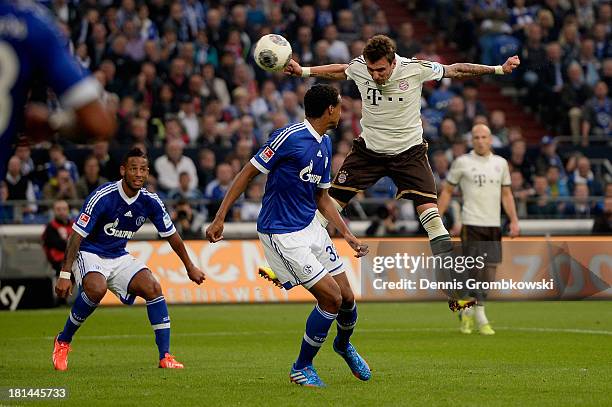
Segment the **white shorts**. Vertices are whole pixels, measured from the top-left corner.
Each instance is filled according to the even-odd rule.
[[[328,273],[333,276],[343,272],[343,264],[327,232],[315,217],[307,227],[299,231],[283,234],[269,234],[257,233],[264,248],[264,253],[269,265],[285,288],[289,289],[297,285],[301,285],[308,289],[312,287]]]
[[[73,265],[72,271],[74,275],[77,285],[81,286],[83,279],[87,273],[94,272],[102,274],[106,279],[108,289],[112,292],[125,304],[132,305],[135,300],[135,296],[128,293],[129,284],[135,275],[141,270],[147,268],[145,264],[131,255],[127,254],[117,258],[104,258],[92,253],[83,251],[79,251]]]

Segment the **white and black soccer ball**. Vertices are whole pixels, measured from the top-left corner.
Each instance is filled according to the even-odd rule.
[[[267,34],[259,39],[254,48],[254,57],[255,61],[259,67],[267,71],[274,72],[278,72],[283,70],[288,65],[292,55],[292,49],[290,44],[283,36],[275,34]]]

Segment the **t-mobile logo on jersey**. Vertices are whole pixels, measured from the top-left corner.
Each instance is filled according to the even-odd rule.
[[[376,106],[378,106],[381,101],[383,100],[383,96],[381,91],[379,89],[375,88],[367,88],[367,93],[366,91],[367,96],[366,99],[371,102],[371,105]],[[392,102],[395,100],[401,102],[403,102],[404,98],[402,97],[398,97],[394,98],[390,96],[386,97],[387,101]]]
[[[321,181],[322,177],[321,175],[312,174],[313,165],[313,161],[311,160],[309,165],[301,170],[300,173],[300,179],[306,182],[317,184]]]
[[[475,174],[473,175],[474,183],[478,184],[479,187],[482,187],[486,182],[486,175],[484,174]]]

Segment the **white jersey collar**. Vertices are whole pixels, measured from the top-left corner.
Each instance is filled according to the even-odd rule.
[[[307,119],[305,119],[304,122],[305,127],[318,142],[321,143],[322,139],[322,135],[319,134],[313,127]]]
[[[122,180],[118,180],[117,183],[119,193],[123,200],[129,205],[133,204],[138,198],[140,193],[139,189],[136,195],[132,197],[128,197],[123,189]]]

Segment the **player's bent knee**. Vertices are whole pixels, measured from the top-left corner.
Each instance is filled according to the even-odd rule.
[[[150,280],[143,284],[141,288],[142,296],[145,300],[152,300],[161,296],[162,294],[162,290],[161,286],[155,279],[151,278]]]
[[[342,300],[341,304],[343,308],[345,308],[353,305],[355,301],[354,294],[352,291],[353,290],[350,290],[342,292]]]
[[[329,312],[334,314],[338,313],[339,310],[342,303],[342,296],[340,292],[338,291],[339,292],[328,293],[328,295],[326,295],[325,300],[324,309]]]
[[[91,273],[86,276],[83,282],[83,289],[88,298],[95,303],[99,303],[102,299],[106,293],[107,289],[106,281],[103,276],[98,273]]]

